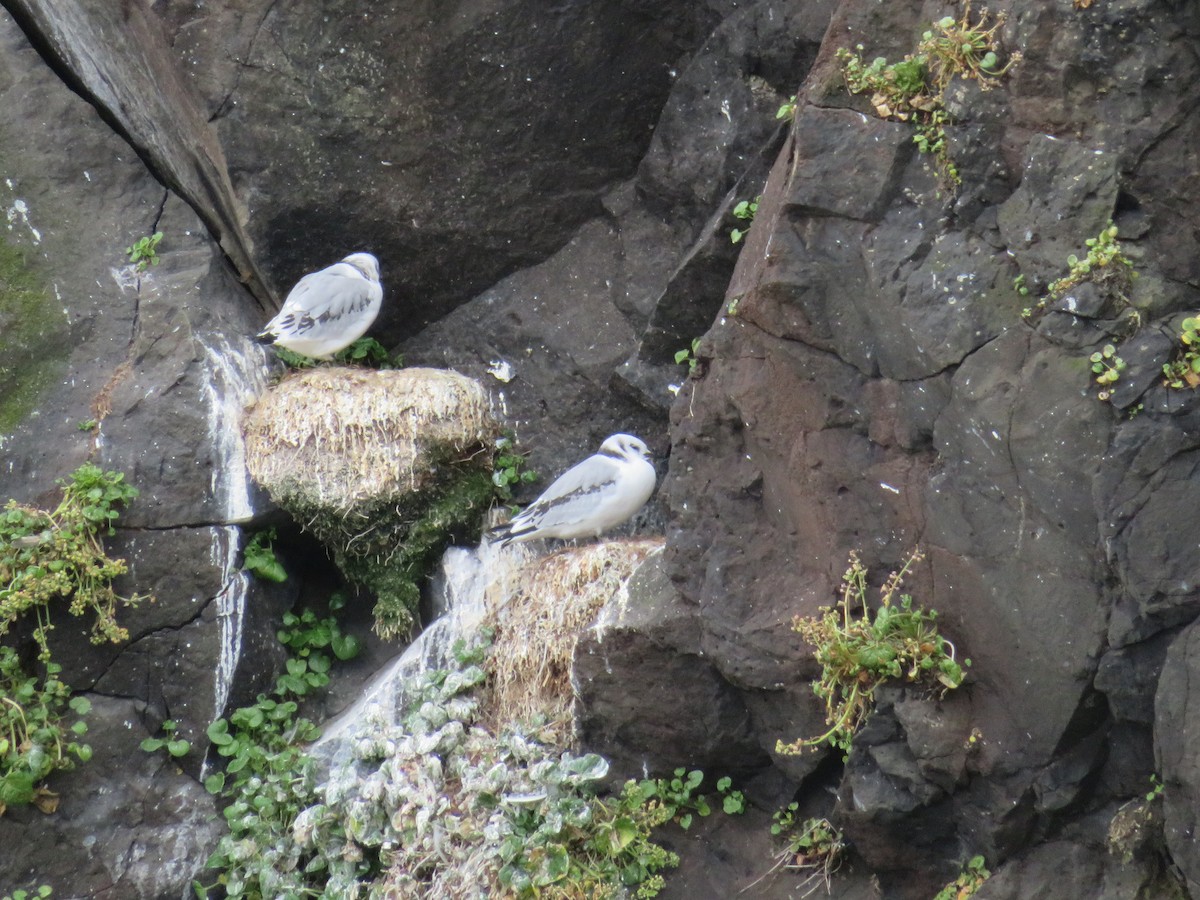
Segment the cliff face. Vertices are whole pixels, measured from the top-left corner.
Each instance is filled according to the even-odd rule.
[[[629,771],[697,764],[741,775],[766,811],[798,798],[844,827],[856,861],[832,887],[838,896],[929,897],[977,853],[995,873],[978,898],[1167,896],[1166,861],[1200,897],[1200,857],[1193,838],[1200,785],[1191,676],[1199,666],[1200,546],[1192,536],[1200,413],[1193,391],[1163,385],[1184,315],[1200,308],[1197,201],[1200,8],[1195,3],[1013,0],[992,10],[1001,62],[1022,55],[991,89],[957,76],[944,93],[946,151],[961,184],[913,144],[914,125],[847,91],[838,49],[899,61],[950,8],[914,2],[594,3],[320,4],[4,2],[0,152],[11,259],[26,300],[1,307],[0,366],[16,384],[0,407],[3,495],[38,501],[89,454],[143,489],[120,538],[135,590],[155,590],[161,603],[131,615],[132,644],[100,652],[61,622],[66,682],[97,697],[96,761],[55,781],[64,798],[54,817],[11,811],[0,819],[0,888],[44,880],[65,896],[178,896],[212,845],[214,806],[194,780],[135,747],[167,715],[195,740],[215,715],[271,680],[274,620],[295,595],[250,585],[235,565],[243,524],[268,512],[230,441],[242,406],[266,383],[265,357],[245,340],[299,275],[358,249],[381,257],[386,307],[374,333],[418,364],[446,365],[489,382],[542,472],[559,471],[616,429],[637,432],[669,463],[658,501],[640,524],[667,532],[665,564],[640,580],[641,615],[577,661],[583,741]],[[824,731],[810,651],[789,626],[833,601],[850,551],[858,550],[877,583],[918,545],[926,552],[907,587],[972,663],[965,686],[940,698],[917,688],[887,688],[850,754],[778,755],[775,744]],[[730,822],[693,844],[663,896],[728,896],[770,866],[767,836]],[[1163,780],[1162,842],[1149,837],[1126,863],[1107,849],[1109,824],[1124,802],[1146,794],[1152,772]],[[1138,278],[1115,285],[1100,265],[1051,293],[1111,222]],[[159,229],[162,265],[137,274],[120,251]],[[1114,385],[1096,385],[1090,356],[1110,343],[1125,365]],[[735,204],[760,198],[743,244],[729,241]],[[703,334],[690,379],[673,356]],[[753,890],[781,898],[795,887],[780,877]],[[795,93],[793,116],[775,113]]]

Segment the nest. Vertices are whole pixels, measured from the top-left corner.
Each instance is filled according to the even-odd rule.
[[[347,511],[364,502],[375,502],[420,491],[436,476],[439,452],[472,452],[491,443],[498,431],[486,390],[478,382],[453,372],[423,368],[383,371],[322,367],[302,372],[284,380],[260,398],[243,423],[249,474],[278,502],[294,496],[306,506]]]
[[[492,659],[495,667],[490,710],[495,722],[525,721],[544,716],[563,745],[571,739],[574,693],[571,683],[572,662],[581,632],[594,621],[603,604],[624,591],[631,575],[645,559],[662,548],[662,538],[614,541],[563,550],[543,558],[532,565],[517,591],[501,608],[489,612],[487,618],[496,630]]]

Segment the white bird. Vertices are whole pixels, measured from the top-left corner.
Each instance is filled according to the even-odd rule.
[[[545,538],[570,539],[597,535],[628,520],[647,502],[656,485],[656,474],[646,444],[636,436],[616,433],[605,440],[597,453],[577,464],[558,477],[537,499],[509,522],[491,529],[487,535],[503,547],[510,543]]]
[[[292,288],[279,312],[255,339],[262,343],[274,344],[316,359],[328,358],[361,337],[371,325],[380,310],[382,295],[377,258],[368,253],[353,253],[334,265],[306,275]]]

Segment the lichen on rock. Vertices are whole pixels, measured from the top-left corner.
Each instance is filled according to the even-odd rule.
[[[493,495],[490,448],[499,432],[487,391],[477,382],[452,372],[430,369],[374,371],[319,367],[285,379],[261,398],[244,421],[248,466],[252,477],[304,528],[314,534],[327,548],[346,577],[376,594],[376,631],[385,638],[405,634],[412,626],[419,596],[419,581],[428,562],[452,539],[476,530]]]
[[[71,344],[66,339],[67,323],[49,297],[49,291],[29,266],[21,250],[5,241],[0,241],[0,336],[0,383],[6,386],[0,401],[0,433],[10,432],[36,405],[39,395],[52,382],[65,364],[66,348]]]

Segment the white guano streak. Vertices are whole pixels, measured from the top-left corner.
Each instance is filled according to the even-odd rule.
[[[224,335],[214,334],[199,342],[204,351],[208,374],[203,390],[207,409],[208,436],[213,455],[211,490],[219,508],[219,521],[227,524],[214,526],[210,556],[212,565],[221,572],[221,587],[216,597],[220,651],[214,675],[214,721],[223,715],[241,653],[245,607],[250,577],[236,566],[242,530],[235,525],[254,516],[241,424],[243,409],[266,387],[267,371],[262,351],[243,337],[237,347]]]
[[[260,350],[247,340],[242,339],[243,347],[234,347],[224,335],[212,335],[213,346],[201,339],[209,374],[204,389],[207,406],[208,434],[214,455],[211,479],[211,490],[219,505],[224,523],[237,523],[249,520],[254,514],[250,499],[250,481],[247,469],[241,421],[244,408],[260,394],[266,385],[267,371]]]
[[[236,568],[241,530],[235,526],[213,526],[210,550],[210,563],[220,570],[222,586],[215,599],[217,610],[216,618],[219,630],[219,656],[215,670],[213,722],[222,716],[227,702],[233,678],[241,653],[245,606],[250,576],[244,571]]]

